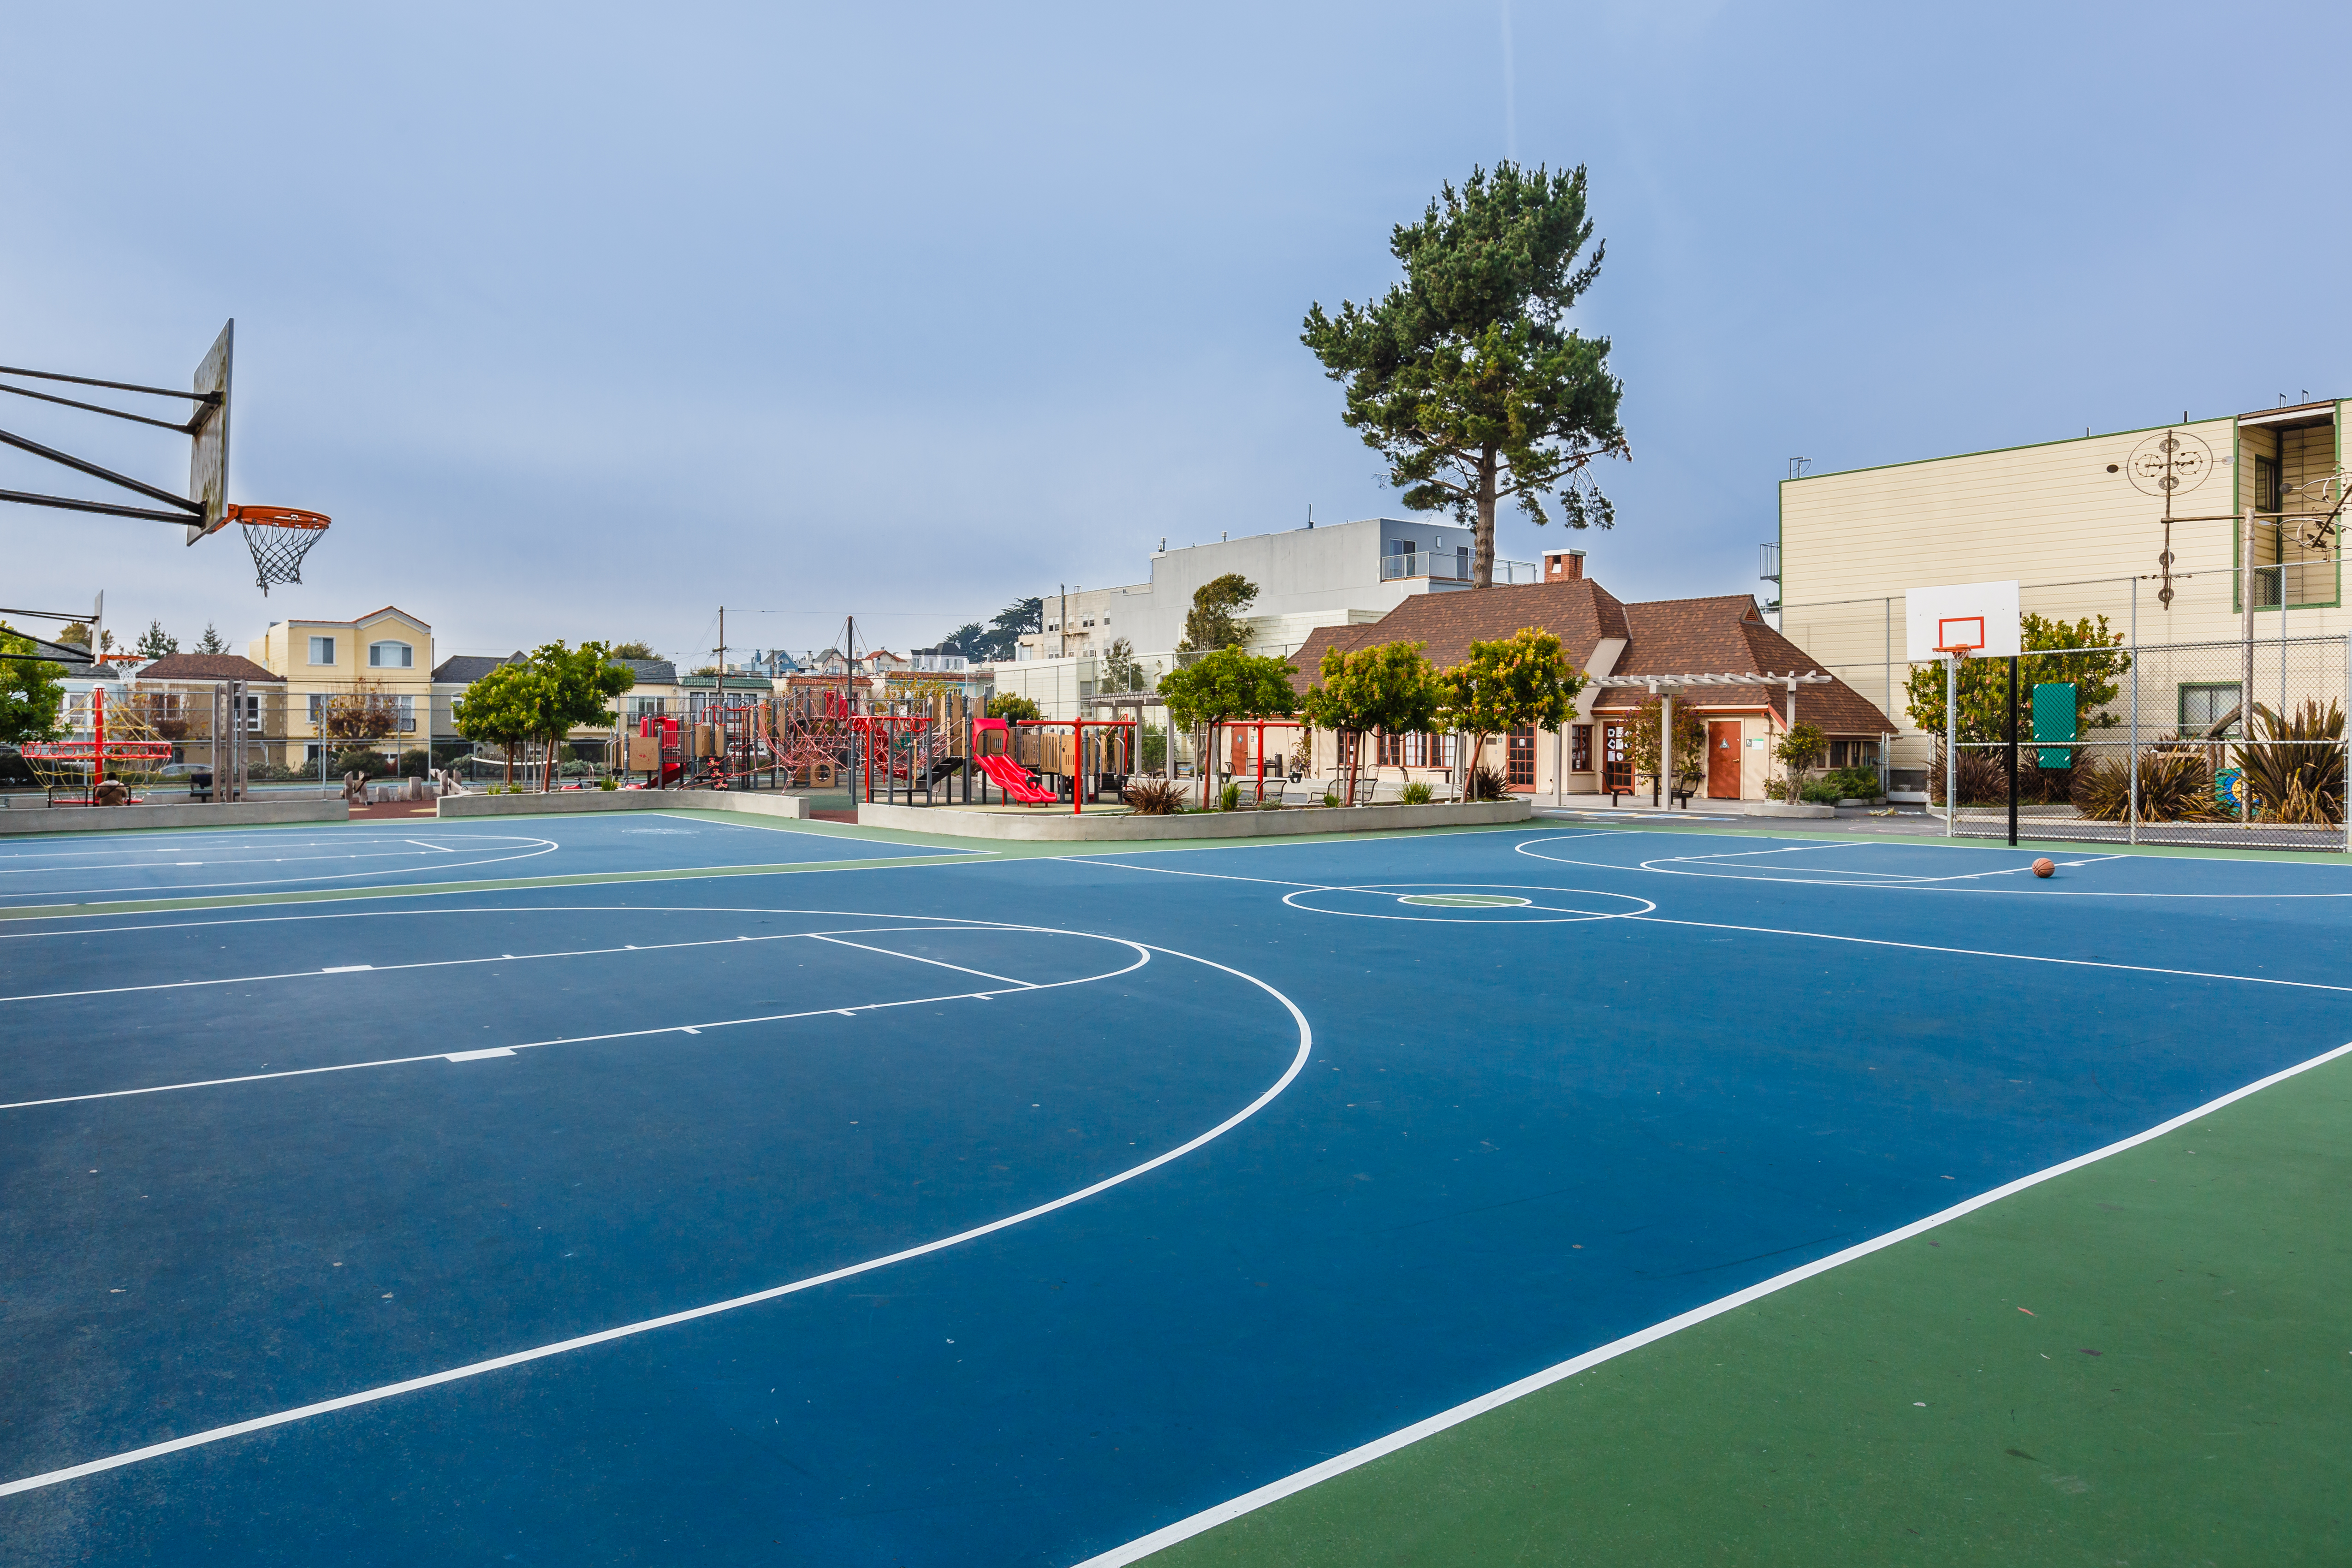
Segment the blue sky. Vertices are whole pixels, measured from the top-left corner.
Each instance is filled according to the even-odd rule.
[[[112,624],[250,637],[284,615],[345,617],[393,601],[432,620],[444,654],[604,635],[698,658],[723,602],[731,645],[822,644],[852,611],[892,647],[914,646],[1040,587],[1139,580],[1150,547],[1401,510],[1297,332],[1308,303],[1370,297],[1393,279],[1387,233],[1477,163],[1586,163],[1608,261],[1580,324],[1612,339],[1634,458],[1601,472],[1619,525],[1576,538],[1597,577],[1628,598],[1750,590],[1790,455],[1826,470],[2234,411],[2350,387],[2335,89],[2352,27],[2336,9],[2273,6],[2249,26],[2209,7],[1450,6],[962,7],[8,6],[0,82],[0,362],[181,384],[226,317],[239,328],[233,496],[333,513],[303,585],[260,597],[234,531],[189,550],[164,526],[0,506],[0,602],[78,605],[104,586]],[[179,489],[186,458],[167,438],[75,427],[12,398],[0,426],[71,443]],[[1501,552],[1528,559],[1563,535],[1512,519]],[[63,477],[6,454],[0,488],[55,489]]]

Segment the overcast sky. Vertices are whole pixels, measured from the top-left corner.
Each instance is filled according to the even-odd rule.
[[[0,506],[0,604],[79,605],[102,586],[119,636],[157,616],[186,642],[212,620],[238,648],[276,617],[351,617],[391,601],[433,622],[441,655],[605,636],[699,658],[724,603],[730,645],[821,645],[851,611],[891,647],[918,646],[1026,592],[1142,580],[1151,547],[1402,510],[1297,333],[1309,302],[1369,298],[1394,279],[1386,239],[1448,180],[1500,157],[1588,168],[1607,264],[1578,324],[1612,339],[1634,458],[1601,471],[1619,524],[1579,538],[1596,576],[1626,598],[1751,590],[1790,456],[1839,468],[2237,411],[2350,387],[2337,96],[2352,12],[2273,5],[2249,27],[2210,7],[1380,5],[1320,6],[5,6],[0,93],[0,363],[182,385],[226,317],[238,322],[232,497],[332,513],[302,585],[261,597],[235,530],[184,550],[176,527]],[[67,420],[10,398],[0,423],[185,487],[185,442]],[[7,453],[0,489],[72,489],[73,477]],[[1526,560],[1563,537],[1512,518],[1500,552]]]

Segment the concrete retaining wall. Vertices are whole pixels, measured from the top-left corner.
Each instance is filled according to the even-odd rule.
[[[350,812],[341,800],[298,799],[294,800],[250,800],[234,803],[195,803],[0,811],[0,836],[83,831],[121,831],[151,828],[221,827],[267,824],[348,821]]]
[[[807,798],[772,792],[578,790],[512,795],[466,795],[442,797],[437,803],[438,818],[511,816],[648,810],[723,811],[798,819],[808,817]]]
[[[1193,840],[1379,831],[1528,821],[1533,814],[1529,798],[1518,797],[1500,802],[1202,813],[1163,816],[1076,814],[1045,808],[1026,815],[859,803],[858,825],[928,834],[1028,842],[1068,841],[1080,842]]]

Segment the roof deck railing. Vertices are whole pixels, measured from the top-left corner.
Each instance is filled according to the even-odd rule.
[[[1382,582],[1419,578],[1467,583],[1475,579],[1471,554],[1466,546],[1452,551],[1423,552],[1390,555],[1381,558],[1380,577]],[[1495,584],[1510,585],[1537,583],[1539,579],[1536,563],[1498,559],[1494,562],[1492,580]]]

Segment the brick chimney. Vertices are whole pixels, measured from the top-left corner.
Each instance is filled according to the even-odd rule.
[[[1544,552],[1544,581],[1551,582],[1581,580],[1584,574],[1584,552],[1577,550],[1563,550]]]

